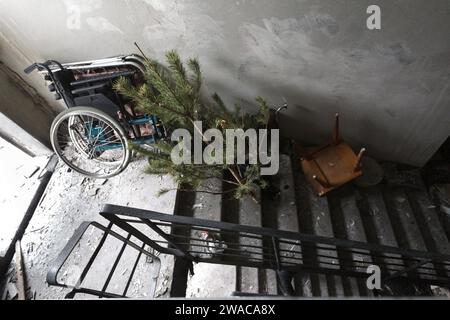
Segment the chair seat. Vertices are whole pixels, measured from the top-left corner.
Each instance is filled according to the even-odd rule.
[[[341,142],[336,145],[332,144],[321,148],[309,148],[305,150],[307,155],[307,156],[301,159],[301,166],[307,178],[317,193],[321,196],[330,191],[358,177],[362,174],[360,168],[355,168],[355,164],[357,161],[357,156],[349,145],[343,142]],[[315,175],[316,179],[313,178]]]

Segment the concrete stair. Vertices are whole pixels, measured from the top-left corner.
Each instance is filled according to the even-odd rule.
[[[194,264],[194,275],[188,277],[186,289],[186,297],[191,298],[218,298],[231,295],[236,289],[236,266],[204,263]],[[219,221],[222,219],[222,195],[197,192],[195,196],[195,200],[192,206],[193,216],[195,218]],[[217,192],[222,192],[222,181],[215,179],[207,179],[198,190],[207,190]]]
[[[383,183],[375,187],[361,188],[350,183],[330,193],[324,197],[318,197],[309,186],[298,164],[297,155],[282,154],[280,158],[280,172],[275,176],[269,177],[271,187],[257,192],[257,197],[262,200],[258,203],[249,198],[237,202],[230,193],[221,195],[199,194],[195,196],[193,215],[194,217],[297,232],[417,250],[438,252],[450,254],[450,244],[438,213],[425,188],[412,188]],[[187,280],[186,297],[219,297],[230,296],[233,290],[244,294],[275,295],[282,295],[275,270],[259,270],[255,268],[201,264],[194,267],[196,274]],[[296,297],[374,297],[380,295],[408,296],[415,295],[432,295],[429,286],[422,287],[415,284],[393,281],[384,291],[376,292],[368,289],[364,280],[350,277],[300,272],[292,276],[292,285]],[[384,261],[393,262],[388,258],[360,255],[341,250],[333,251],[321,248],[316,250],[306,249],[302,252],[305,258],[317,262],[315,254],[334,255],[331,260],[334,268],[341,269],[340,262],[352,259],[376,264]],[[209,186],[223,191],[231,187],[216,181],[208,180]],[[260,244],[257,239],[242,239],[242,244]],[[402,268],[402,261],[394,260],[399,264],[398,268]],[[292,250],[285,245],[281,249]]]

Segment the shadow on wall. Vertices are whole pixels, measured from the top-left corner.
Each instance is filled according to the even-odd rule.
[[[37,94],[35,90],[22,79],[22,77],[13,71],[0,61],[0,112],[2,113],[45,146],[50,148],[50,143],[49,134],[51,123],[56,115],[50,108],[43,98]],[[14,131],[8,134],[14,135]]]
[[[288,110],[284,110],[280,120],[281,134],[287,137],[297,139],[303,143],[313,145],[322,143],[328,139],[333,126],[333,116],[337,111],[342,117],[342,136],[355,150],[366,146],[369,155],[381,160],[395,161],[418,166],[423,165],[439,146],[442,133],[443,118],[439,114],[446,113],[437,106],[450,97],[443,94],[446,86],[441,82],[436,84],[435,91],[423,92],[417,86],[421,83],[414,75],[422,68],[427,68],[422,58],[398,66],[396,58],[375,54],[385,66],[393,65],[400,69],[401,73],[394,72],[387,83],[378,77],[360,79],[357,72],[353,71],[352,76],[342,79],[327,76],[321,81],[303,74],[300,67],[292,66],[292,70],[279,72],[277,66],[257,63],[238,66],[224,55],[216,57],[209,66],[214,65],[215,72],[205,76],[205,94],[211,95],[215,90],[231,107],[234,100],[250,110],[256,110],[254,97],[261,95],[267,99],[271,108],[275,108],[285,103],[289,105]],[[446,81],[441,71],[424,70],[427,76]],[[421,132],[420,128],[425,122],[426,127],[433,126],[435,130]]]
[[[370,145],[370,147],[377,144],[367,140],[347,138],[350,125],[346,128],[346,124],[354,124],[355,116],[353,110],[359,107],[349,102],[344,104],[331,96],[326,96],[304,90],[299,85],[283,83],[272,83],[265,78],[259,77],[252,77],[247,74],[243,81],[251,89],[247,92],[242,92],[239,80],[220,81],[224,79],[204,79],[205,85],[203,91],[205,99],[209,99],[215,91],[224,98],[228,106],[232,108],[235,102],[249,112],[257,110],[255,98],[260,94],[268,101],[270,108],[275,109],[287,102],[288,109],[282,111],[279,117],[281,135],[288,138],[295,139],[306,145],[321,145],[330,139],[334,121],[334,116],[336,112],[341,113],[343,137],[356,149]],[[217,69],[233,70],[235,68],[231,62],[223,58],[214,60],[217,64]],[[368,123],[360,124],[372,133],[380,130],[372,120]],[[361,118],[357,121],[365,122]]]

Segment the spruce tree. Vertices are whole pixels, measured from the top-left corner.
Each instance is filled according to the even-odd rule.
[[[149,114],[156,114],[169,129],[183,128],[187,130],[193,135],[194,131],[202,133],[200,129],[195,125],[195,121],[202,121],[203,129],[216,128],[222,132],[225,143],[225,129],[232,129],[267,128],[270,113],[266,101],[260,97],[255,98],[259,108],[258,113],[251,115],[244,112],[241,107],[237,106],[231,111],[216,92],[212,96],[212,101],[206,102],[201,99],[202,75],[198,59],[190,58],[185,65],[176,51],[170,51],[165,54],[167,67],[154,60],[145,57],[145,63],[144,84],[136,87],[126,78],[119,78],[114,86],[119,93],[131,100],[139,111]],[[189,186],[188,189],[193,191],[215,193],[210,190],[199,190],[199,186],[205,179],[214,177],[219,178],[234,186],[230,191],[238,199],[248,195],[257,201],[255,194],[255,187],[265,188],[267,184],[260,174],[260,164],[237,165],[233,164],[214,165],[198,164],[174,164],[170,156],[172,149],[176,143],[166,139],[156,142],[156,152],[131,144],[132,148],[148,157],[147,173],[161,175],[167,174],[171,175],[179,186]],[[226,180],[222,177],[225,170],[229,172],[232,179]],[[169,189],[161,189],[159,194],[166,193]],[[209,142],[204,138],[203,147],[207,146]]]

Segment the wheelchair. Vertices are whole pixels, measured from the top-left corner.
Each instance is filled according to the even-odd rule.
[[[37,69],[48,83],[48,90],[54,93],[55,99],[63,101],[67,109],[57,115],[51,126],[50,133],[51,144],[55,152],[64,163],[75,171],[92,178],[109,178],[122,172],[129,164],[132,152],[129,145],[134,144],[151,149],[155,142],[167,137],[167,131],[160,119],[155,115],[141,113],[137,111],[133,102],[116,91],[113,86],[115,81],[120,77],[127,77],[134,86],[138,86],[144,82],[145,61],[141,56],[132,54],[103,59],[62,64],[54,60],[49,60],[42,63],[35,63],[25,69],[24,73],[29,74]]]

